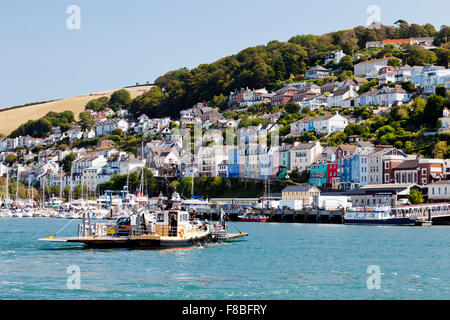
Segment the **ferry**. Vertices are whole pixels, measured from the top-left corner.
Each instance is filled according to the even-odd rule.
[[[415,217],[403,216],[397,216],[393,214],[390,206],[378,206],[372,207],[366,206],[368,207],[355,207],[348,209],[344,215],[344,220],[345,224],[361,224],[384,225],[415,225],[416,219]]]
[[[91,223],[91,215],[85,212],[83,214],[82,222],[78,227],[78,235],[75,237],[58,237],[55,235],[37,239],[41,241],[78,243],[82,243],[89,247],[98,248],[127,248],[150,249],[179,248],[186,248],[197,247],[207,243],[213,243],[221,240],[217,234],[213,233],[213,229],[206,221],[201,225],[198,220],[189,220],[189,213],[172,204],[172,207],[152,213],[146,213],[142,207],[137,211],[132,212],[129,216],[120,218],[114,223]],[[241,233],[228,236],[234,239],[248,235],[248,234]],[[149,214],[154,217],[149,219]]]

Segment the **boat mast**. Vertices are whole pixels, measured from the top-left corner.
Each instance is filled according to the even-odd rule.
[[[46,178],[44,175],[43,179],[43,183],[44,182],[42,186],[42,208],[44,208],[45,194],[45,190]]]
[[[6,184],[5,191],[5,200],[9,200],[10,199],[9,194],[9,170],[7,170]]]
[[[62,201],[63,183],[62,167],[61,169],[60,167],[60,192],[59,196],[61,201]]]
[[[15,201],[17,205],[18,191],[19,187],[18,183],[19,177],[19,171],[20,165],[18,162],[17,167],[16,182],[16,188]]]
[[[191,192],[191,199],[193,199],[194,189],[194,166],[192,166],[192,177]]]
[[[72,201],[72,196],[73,180],[73,164],[72,162],[71,170],[70,183],[69,198],[69,203],[73,202]]]

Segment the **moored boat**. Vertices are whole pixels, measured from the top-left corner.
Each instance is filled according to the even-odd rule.
[[[238,216],[239,221],[246,222],[266,222],[268,221],[268,217],[262,214],[258,213],[254,213],[249,210],[248,210],[243,214]]]
[[[344,215],[344,224],[360,224],[383,225],[415,225],[416,219],[415,217],[403,216],[396,216],[393,214],[390,206],[377,206],[373,207],[357,207],[349,209],[347,211]]]

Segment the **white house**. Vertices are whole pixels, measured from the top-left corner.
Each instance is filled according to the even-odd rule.
[[[67,135],[69,139],[70,143],[71,142],[75,140],[81,139],[83,135],[83,132],[80,126],[76,126],[71,129],[67,131]]]
[[[404,82],[411,81],[411,75],[413,68],[407,64],[403,66],[395,69],[395,82]]]
[[[96,122],[93,127],[96,133],[97,137],[100,137],[105,135],[110,134],[115,130],[120,128],[123,132],[127,132],[129,126],[127,122],[123,119],[108,119],[110,120],[105,120]]]
[[[339,131],[343,131],[348,124],[348,119],[336,113],[337,114],[331,114],[320,116],[310,117],[306,117],[291,124],[290,123],[291,130],[291,134],[298,134],[303,132],[307,132],[314,131],[317,133],[330,133]]]
[[[300,102],[299,101],[300,106],[305,107],[311,110],[315,110],[320,108],[324,108],[327,107],[327,96],[323,95],[318,95],[313,97],[304,99]]]
[[[425,66],[422,71],[423,73],[423,92],[426,94],[434,94],[436,86],[443,85],[450,79],[450,69],[446,69],[445,67],[440,66],[436,66],[430,65],[432,66]]]
[[[351,87],[345,87],[337,90],[331,95],[330,94],[327,98],[327,106],[330,107],[344,107],[344,100],[351,98],[357,97],[358,95],[355,90]]]
[[[346,55],[341,49],[340,51],[336,51],[326,56],[325,55],[325,59],[324,63],[327,64],[331,62],[332,61],[336,62],[334,63],[339,63],[342,58]]]
[[[361,62],[355,65],[354,66],[354,74],[355,76],[372,73],[373,71],[377,69],[374,67],[378,67],[387,66],[388,64],[388,58],[384,58],[380,59],[375,59]]]
[[[329,71],[327,69],[320,66],[316,66],[312,68],[307,70],[305,76],[306,79],[319,79],[329,77],[330,75]]]
[[[441,126],[439,130],[441,132],[449,132],[450,130],[450,117],[449,110],[445,107],[444,106],[443,113],[443,117],[440,118],[441,122]]]
[[[295,144],[290,150],[290,163],[291,169],[297,168],[300,172],[305,170],[313,163],[314,163],[321,154],[324,148],[321,146],[319,141],[315,142],[306,143],[300,144]]]

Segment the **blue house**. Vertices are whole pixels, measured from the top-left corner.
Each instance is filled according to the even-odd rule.
[[[339,166],[340,188],[346,190],[352,189],[359,186],[360,180],[360,154],[356,154],[351,157],[347,157],[339,159]]]
[[[322,186],[327,184],[328,170],[328,164],[326,163],[315,163],[310,166],[310,177],[309,184],[317,187],[321,188]]]
[[[228,164],[228,171],[227,176],[230,178],[239,178],[240,173],[239,158],[239,151],[237,148],[235,149],[228,150],[228,161],[227,166]]]

